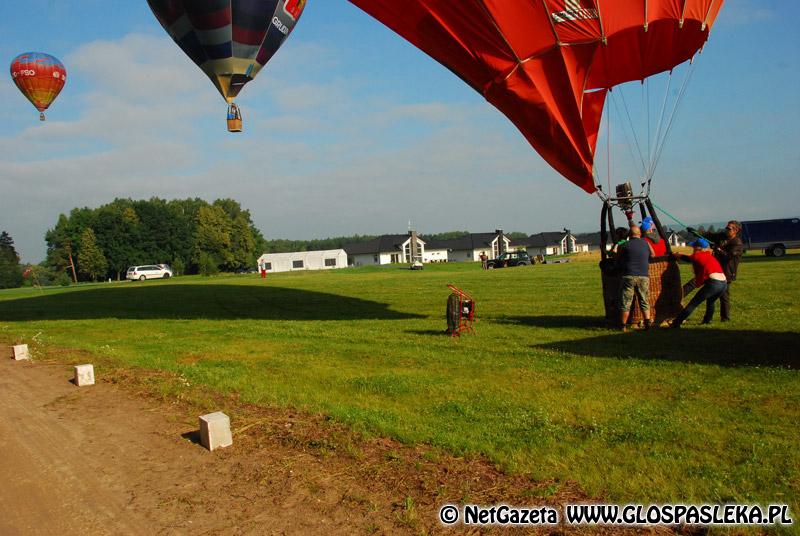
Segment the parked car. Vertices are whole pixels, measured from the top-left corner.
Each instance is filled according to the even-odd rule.
[[[146,265],[129,267],[126,274],[126,279],[131,280],[138,280],[143,281],[147,279],[167,279],[173,275],[172,269],[168,265],[162,264],[157,265]]]
[[[487,268],[490,269],[518,266],[523,266],[532,264],[531,258],[525,250],[506,252],[498,257],[487,261]]]

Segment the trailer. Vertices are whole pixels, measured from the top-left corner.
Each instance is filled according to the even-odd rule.
[[[774,257],[781,257],[785,255],[787,249],[800,248],[800,218],[747,221],[741,222],[742,226],[741,238],[748,250],[762,249],[767,256]]]

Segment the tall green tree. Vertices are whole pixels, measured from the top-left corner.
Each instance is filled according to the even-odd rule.
[[[206,206],[199,209],[196,220],[195,241],[195,251],[193,257],[194,263],[206,265],[211,261],[218,267],[233,263],[234,258],[231,246],[231,233],[233,229],[232,222],[223,209],[217,206]]]
[[[0,235],[0,288],[16,288],[21,286],[23,281],[22,269],[20,265],[20,259],[15,249],[12,237],[4,230]]]
[[[98,245],[94,231],[90,228],[86,228],[81,236],[80,245],[80,249],[78,255],[78,262],[79,272],[94,281],[102,277],[106,274],[108,267],[108,263],[102,251]]]
[[[221,267],[225,270],[232,271],[254,265],[256,247],[256,237],[254,236],[251,216],[248,210],[242,209],[239,203],[231,199],[222,199],[214,202],[213,206],[221,208],[232,222],[230,231],[232,260]]]
[[[93,228],[99,247],[103,252],[108,262],[108,270],[118,281],[129,266],[146,261],[140,247],[140,219],[128,200],[118,199],[111,203],[96,209]]]

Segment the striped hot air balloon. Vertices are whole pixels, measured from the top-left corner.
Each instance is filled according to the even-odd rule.
[[[48,108],[59,94],[65,84],[67,75],[64,65],[56,58],[46,53],[34,52],[26,52],[18,56],[12,61],[10,69],[11,77],[18,88],[23,94],[40,112],[40,120],[45,121],[44,111]]]
[[[241,131],[241,117],[239,110],[233,102],[245,84],[252,80],[277,51],[294,28],[305,7],[306,0],[199,0],[195,1],[177,0],[147,0],[150,8],[166,31],[193,62],[199,66],[211,80],[222,96],[229,103],[228,126],[231,131]]]

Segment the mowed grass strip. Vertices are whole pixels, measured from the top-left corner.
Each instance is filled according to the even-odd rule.
[[[484,271],[476,264],[432,265],[417,273],[397,266],[256,276],[178,278],[162,282],[99,284],[60,289],[0,291],[0,337],[15,342],[87,351],[109,365],[169,371],[223,393],[238,393],[243,401],[320,412],[370,434],[388,435],[409,443],[424,442],[458,453],[485,455],[506,470],[540,479],[575,480],[593,495],[620,502],[665,501],[789,503],[796,518],[800,514],[800,254],[781,259],[745,258],[733,290],[734,322],[699,326],[702,310],[696,311],[684,330],[620,333],[603,326],[599,273],[595,261]],[[444,335],[447,283],[454,283],[477,298],[477,333],[454,339]]]

